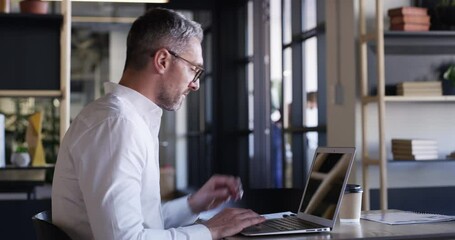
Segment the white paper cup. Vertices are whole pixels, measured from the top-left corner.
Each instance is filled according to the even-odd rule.
[[[347,184],[340,209],[339,214],[340,222],[360,222],[361,209],[363,189],[360,185],[352,184]]]

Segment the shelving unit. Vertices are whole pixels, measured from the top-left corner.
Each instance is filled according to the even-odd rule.
[[[2,34],[0,41],[3,56],[0,60],[2,67],[2,73],[0,73],[0,97],[45,97],[58,98],[60,101],[60,139],[62,139],[65,132],[69,125],[70,63],[71,17],[71,1],[67,0],[61,1],[61,14],[26,14],[16,13],[0,14],[0,34]]]
[[[392,162],[387,159],[385,129],[386,105],[396,103],[408,103],[424,102],[428,103],[455,102],[455,96],[387,96],[385,90],[386,86],[385,73],[385,54],[421,55],[430,54],[451,54],[455,53],[455,32],[429,31],[431,32],[392,32],[384,31],[383,18],[384,9],[382,0],[375,0],[375,28],[374,32],[367,32],[366,26],[365,7],[365,0],[359,0],[359,39],[361,92],[362,130],[362,170],[364,191],[363,204],[363,210],[370,210],[369,168],[372,166],[379,166],[379,181],[380,209],[388,209],[387,183],[387,165]],[[370,156],[368,142],[369,133],[367,129],[368,116],[367,109],[370,104],[375,104],[377,107],[378,153],[377,157]],[[368,49],[372,49],[375,54],[376,66],[376,81],[375,85],[377,89],[376,95],[372,96],[368,84]],[[435,161],[422,161],[423,165]],[[398,161],[404,165],[406,161]],[[439,162],[448,160],[437,160]]]

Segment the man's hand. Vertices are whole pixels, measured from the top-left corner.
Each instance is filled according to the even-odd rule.
[[[226,201],[231,199],[238,200],[242,198],[243,192],[242,186],[240,178],[231,176],[219,175],[215,175],[210,178],[196,193],[191,195],[188,199],[189,204],[191,208],[194,213],[198,213],[215,208]]]
[[[203,223],[210,231],[214,240],[219,239],[226,237],[231,236],[238,233],[245,228],[265,221],[265,218],[259,215],[251,210],[247,209],[235,208],[226,208],[212,218],[207,221]]]

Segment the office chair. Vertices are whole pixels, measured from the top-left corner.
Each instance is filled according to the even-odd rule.
[[[71,240],[71,238],[62,230],[52,223],[52,216],[51,211],[47,210],[37,214],[32,217],[33,224],[35,229],[37,239],[40,240]]]

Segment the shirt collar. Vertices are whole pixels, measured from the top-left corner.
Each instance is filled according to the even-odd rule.
[[[162,114],[163,111],[160,107],[140,93],[130,88],[116,83],[110,82],[105,82],[104,86],[106,90],[106,93],[110,93],[118,96],[126,100],[130,103],[132,107],[136,109],[137,111],[148,125],[150,129],[154,135],[158,135]]]

